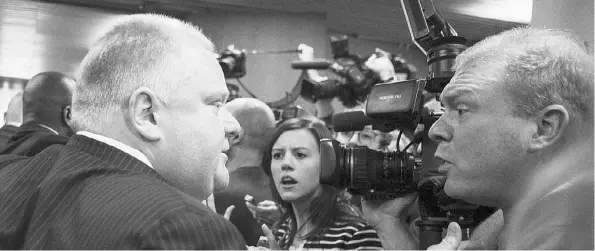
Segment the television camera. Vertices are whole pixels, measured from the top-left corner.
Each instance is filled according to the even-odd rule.
[[[217,59],[226,79],[235,78],[238,82],[250,96],[256,98],[243,84],[239,79],[246,75],[246,55],[279,54],[294,53],[298,53],[301,51],[295,49],[289,50],[251,50],[251,51],[236,49],[234,45],[229,45],[226,50],[225,50],[218,55]],[[289,96],[281,100],[267,103],[270,106],[274,113],[276,121],[283,121],[287,119],[301,116],[306,112],[300,106],[292,105],[296,98],[289,97]],[[227,83],[227,88],[230,93],[228,101],[241,97],[239,93],[239,87],[232,83]]]
[[[439,96],[454,74],[451,69],[457,56],[463,52],[467,47],[465,38],[458,36],[456,32],[435,8],[431,0],[400,0],[414,44],[427,56],[429,75],[424,78],[373,85],[367,97],[365,108],[365,112],[350,112],[333,115],[333,127],[335,131],[360,131],[367,125],[371,125],[373,129],[388,132],[396,129],[413,131],[417,128],[423,128],[405,149],[394,152],[378,152],[361,147],[345,146],[334,140],[328,139],[321,140],[320,145],[322,159],[321,182],[341,188],[347,188],[350,192],[374,199],[385,199],[394,198],[415,191],[419,192],[419,208],[423,219],[417,223],[420,228],[420,248],[424,249],[441,241],[443,229],[452,221],[459,222],[465,239],[475,226],[493,213],[495,209],[470,204],[464,201],[449,198],[443,191],[445,176],[437,172],[439,163],[433,156],[438,145],[428,138],[428,132],[433,123],[440,117],[441,111],[433,112],[423,107],[428,96]],[[423,142],[422,156],[415,156],[405,151],[412,144]]]
[[[226,79],[231,78],[240,78],[246,75],[246,50],[240,50],[235,48],[234,45],[229,45],[227,49],[220,53],[217,59],[223,71],[224,75]]]
[[[323,59],[319,59],[308,61],[295,61],[291,63],[293,69],[309,70],[312,69],[328,69],[341,78],[339,79],[328,79],[319,83],[308,79],[302,79],[301,95],[303,99],[313,103],[320,99],[327,99],[337,97],[345,104],[349,106],[353,106],[359,102],[364,102],[366,95],[372,86],[380,81],[377,75],[364,65],[362,59],[358,56],[349,52],[348,47],[348,38],[346,35],[330,36],[332,60]]]

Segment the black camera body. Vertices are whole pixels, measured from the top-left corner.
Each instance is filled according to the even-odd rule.
[[[375,85],[370,91],[366,104],[366,115],[376,122],[372,123],[373,127],[378,124],[383,124],[384,126],[380,128],[372,128],[381,130],[392,131],[396,129],[409,130],[413,131],[417,126],[421,119],[424,98],[423,91],[426,85],[426,81],[422,79],[417,80],[409,80]]]
[[[378,82],[378,76],[372,71],[365,67],[360,57],[349,52],[348,47],[348,37],[344,35],[340,36],[331,36],[330,39],[333,60],[326,60],[300,61],[292,62],[292,68],[305,70],[312,69],[329,69],[341,79],[330,79],[320,82],[316,82],[306,79],[302,80],[301,96],[307,101],[313,103],[321,99],[327,99],[337,97],[347,106],[353,106],[360,102],[365,101],[366,96],[371,86]]]
[[[246,52],[236,49],[232,46],[231,46],[221,53],[217,59],[223,71],[224,75],[226,79],[233,78],[240,78],[246,75]]]

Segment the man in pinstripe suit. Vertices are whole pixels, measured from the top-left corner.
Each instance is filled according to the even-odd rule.
[[[239,124],[226,110],[224,106],[228,93],[222,72],[214,56],[213,44],[195,27],[181,21],[153,14],[127,16],[119,21],[93,45],[81,64],[80,74],[74,94],[70,126],[77,132],[66,145],[54,145],[32,157],[0,156],[0,249],[246,249],[245,243],[234,225],[199,202],[227,185],[229,177],[225,164],[229,147],[226,138],[238,132]]]

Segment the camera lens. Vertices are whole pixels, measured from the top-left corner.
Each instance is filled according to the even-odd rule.
[[[328,80],[318,83],[304,79],[302,81],[301,96],[308,101],[312,103],[320,99],[326,99],[335,97],[340,87],[340,83],[335,80]]]
[[[347,157],[344,164],[351,173],[351,181],[349,186],[354,194],[377,193],[396,194],[402,194],[414,191],[418,180],[414,176],[415,166],[412,160],[408,158],[408,154],[404,153],[388,152],[384,152],[372,150],[364,146],[354,146],[344,149]]]
[[[335,140],[323,139],[320,144],[321,154],[321,183],[331,185],[341,189],[347,188],[349,192],[355,195],[362,195],[374,197],[379,197],[380,199],[396,197],[415,191],[419,180],[419,169],[412,155],[405,153],[375,151],[363,146],[353,146],[345,147]]]

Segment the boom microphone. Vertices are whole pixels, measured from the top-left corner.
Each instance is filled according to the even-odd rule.
[[[316,60],[302,61],[295,61],[291,62],[291,65],[292,69],[299,69],[303,70],[314,69],[321,70],[328,69],[331,64],[331,62],[325,59],[314,59]]]
[[[371,125],[372,121],[369,117],[365,115],[363,111],[351,111],[347,112],[338,113],[334,114],[332,120],[333,130],[337,132],[360,131],[364,129],[366,125]]]

